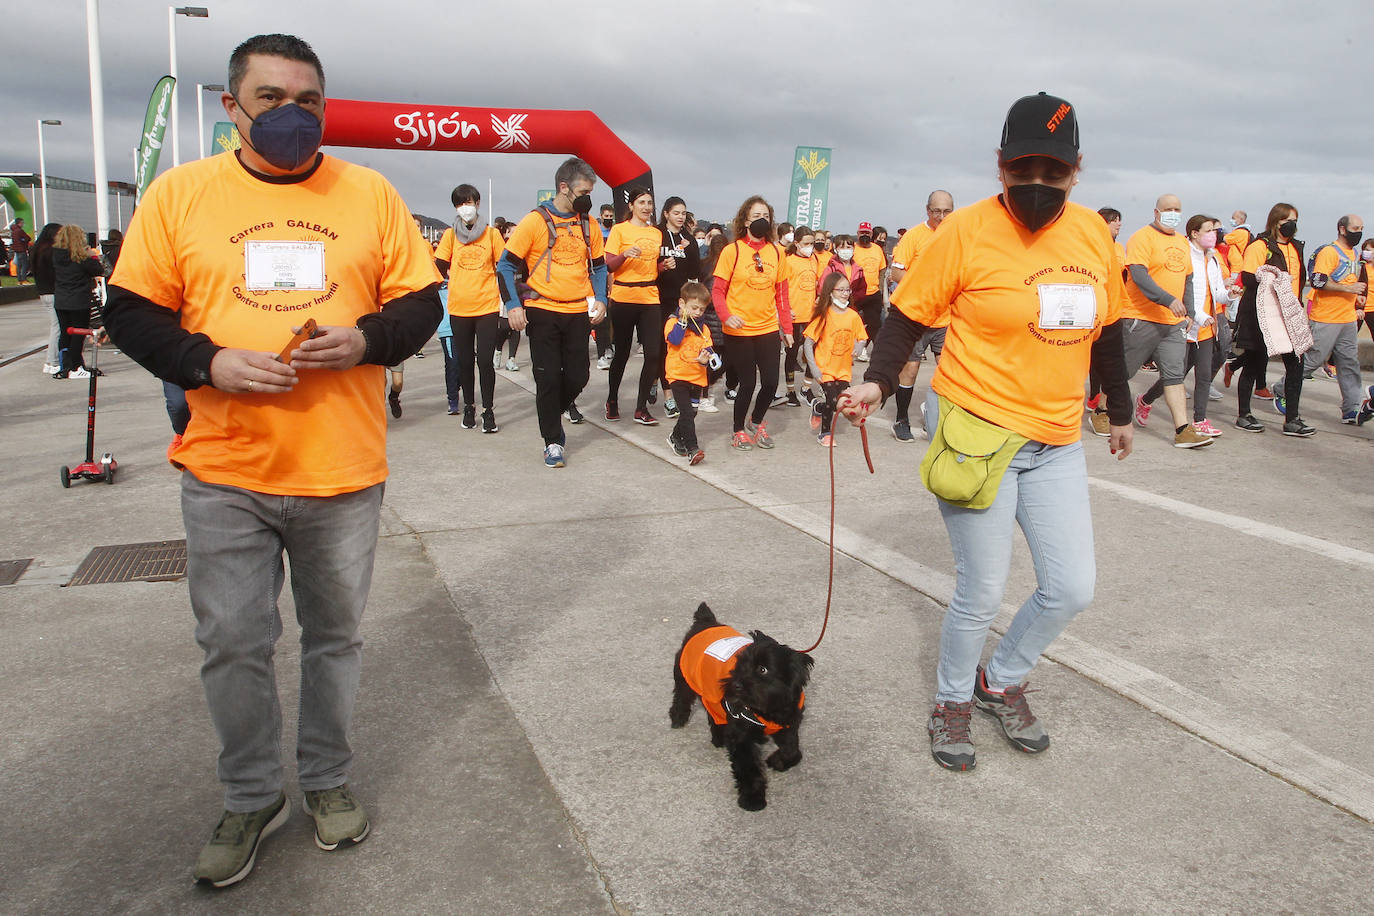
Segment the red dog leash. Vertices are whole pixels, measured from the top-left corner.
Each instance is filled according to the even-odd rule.
[[[834,447],[829,450],[830,506],[829,531],[829,566],[826,601],[822,628],[816,642],[809,648],[800,651],[804,654],[809,654],[819,647],[827,629],[830,614],[833,591],[835,544],[835,537],[834,533],[836,504],[836,491],[834,461]],[[864,455],[870,474],[875,473],[870,451],[865,419],[858,422]],[[838,426],[832,426],[832,437],[833,431]]]

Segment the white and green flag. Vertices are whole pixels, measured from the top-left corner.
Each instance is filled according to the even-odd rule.
[[[828,216],[827,210],[829,181],[832,149],[798,146],[795,153],[788,209],[788,221],[799,227],[805,225],[817,230],[826,228]]]
[[[156,174],[159,157],[168,121],[175,79],[169,75],[160,79],[155,86],[149,100],[136,160],[135,182],[137,203]]]

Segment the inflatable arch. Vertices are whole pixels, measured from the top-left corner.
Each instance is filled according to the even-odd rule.
[[[26,231],[33,237],[37,237],[42,227],[36,226],[32,206],[23,192],[12,178],[0,178],[0,194],[8,204],[13,214],[13,217],[24,218]]]
[[[464,152],[573,154],[583,159],[612,188],[618,220],[628,217],[628,191],[639,186],[652,189],[652,174],[648,165],[591,111],[481,108],[375,102],[329,98],[323,144],[336,146],[383,149],[460,151]]]

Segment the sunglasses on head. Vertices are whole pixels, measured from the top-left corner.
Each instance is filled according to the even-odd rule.
[[[760,273],[764,273],[764,267],[760,254],[754,251],[753,257],[755,268]]]

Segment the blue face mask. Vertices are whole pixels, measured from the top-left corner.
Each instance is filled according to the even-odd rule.
[[[322,124],[320,120],[294,103],[288,103],[264,112],[252,120],[248,139],[250,147],[272,166],[287,171],[294,171],[310,161],[317,153],[322,141]]]

